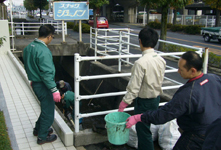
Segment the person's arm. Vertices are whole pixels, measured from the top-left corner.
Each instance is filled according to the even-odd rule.
[[[184,94],[180,93],[179,94],[175,94],[172,100],[160,108],[156,110],[152,111],[146,111],[145,113],[132,116],[127,119],[127,125],[126,123],[127,128],[129,128],[133,125],[140,121],[141,121],[148,124],[150,123],[155,124],[163,124],[174,119],[179,117],[184,114],[189,112],[189,98],[188,94]]]
[[[118,111],[122,112],[128,105],[132,103],[135,98],[137,97],[141,87],[144,74],[144,70],[143,69],[139,64],[135,62],[134,66],[132,68],[132,73],[131,78],[127,86],[126,90],[127,92],[123,98],[123,99],[119,106],[119,110]]]
[[[147,123],[151,123],[156,125],[159,124],[163,124],[174,119],[179,117],[184,114],[188,112],[189,109],[188,106],[187,102],[181,97],[174,97],[172,100],[163,106],[162,105],[159,109],[152,111],[147,111],[141,115],[141,118],[142,122]]]

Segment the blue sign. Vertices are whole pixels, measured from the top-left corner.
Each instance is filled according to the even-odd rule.
[[[89,4],[86,3],[88,2],[54,2],[53,5],[54,5],[53,9],[54,15],[54,20],[88,20],[89,18]]]
[[[89,9],[89,15],[93,15],[93,9]]]

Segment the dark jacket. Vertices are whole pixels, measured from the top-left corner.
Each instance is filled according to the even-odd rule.
[[[207,129],[206,133],[206,137],[203,145],[202,150],[221,150],[221,117],[220,117],[212,123]]]
[[[173,97],[171,101],[157,110],[155,111],[148,111],[144,113],[141,117],[142,122],[157,124],[163,124],[177,117],[177,122],[180,128],[184,131],[188,131],[197,133],[204,134],[208,126],[220,116],[221,112],[221,80],[219,76],[212,74],[202,74],[202,75],[190,80],[184,85],[180,87]]]

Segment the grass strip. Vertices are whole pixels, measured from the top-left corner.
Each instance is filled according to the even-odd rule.
[[[4,116],[3,111],[0,110],[0,150],[12,150],[10,140],[8,134],[6,125]]]

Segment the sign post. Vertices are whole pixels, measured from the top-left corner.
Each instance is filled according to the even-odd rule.
[[[64,36],[64,31],[63,21],[66,20],[79,20],[79,40],[81,43],[82,39],[82,33],[81,24],[81,20],[88,20],[89,18],[89,7],[88,2],[63,2],[59,1],[61,2],[54,2],[53,5],[54,20],[62,20],[62,32],[63,42],[65,41]]]

